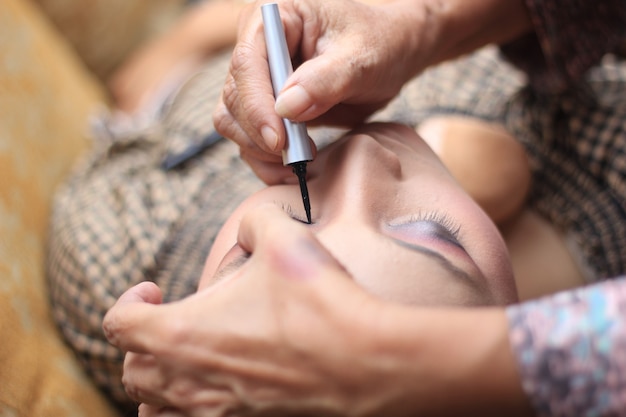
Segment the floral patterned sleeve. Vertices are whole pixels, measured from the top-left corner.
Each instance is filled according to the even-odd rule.
[[[508,307],[507,312],[510,325],[510,339],[520,372],[523,388],[539,416],[626,416],[626,277],[617,279],[544,298]]]
[[[502,51],[513,63],[528,73],[531,84],[542,91],[559,91],[578,82],[589,68],[597,63],[606,53],[621,51],[626,37],[626,5],[623,0],[525,0],[535,32],[527,37],[503,46]]]

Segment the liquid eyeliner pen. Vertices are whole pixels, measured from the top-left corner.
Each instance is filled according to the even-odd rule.
[[[292,74],[293,70],[288,49],[284,30],[280,16],[277,3],[269,3],[261,6],[270,73],[275,97],[277,97],[288,77]],[[282,119],[286,131],[287,137],[286,145],[282,152],[283,165],[292,167],[293,172],[297,175],[304,207],[308,223],[311,224],[311,211],[306,176],[307,163],[313,159],[311,146],[305,124],[293,122],[287,119]]]

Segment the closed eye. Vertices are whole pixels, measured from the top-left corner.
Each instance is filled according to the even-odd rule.
[[[288,216],[295,220],[307,225],[310,225],[305,215],[300,214],[295,212],[290,204],[285,202],[275,202]]]
[[[399,232],[403,235],[418,236],[430,236],[454,245],[464,250],[459,238],[461,231],[461,226],[445,213],[435,212],[431,211],[425,213],[421,212],[415,215],[412,215],[407,219],[396,221],[389,224],[389,228],[395,232]]]

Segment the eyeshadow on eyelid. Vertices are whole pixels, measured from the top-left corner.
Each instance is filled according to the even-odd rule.
[[[442,240],[463,249],[463,247],[456,237],[454,232],[450,230],[445,226],[436,221],[430,220],[420,220],[416,221],[390,226],[392,230],[399,231],[406,233],[410,233],[412,237],[419,237],[419,235],[424,235]]]

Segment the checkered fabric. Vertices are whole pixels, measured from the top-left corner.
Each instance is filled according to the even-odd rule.
[[[106,342],[100,326],[105,313],[128,287],[145,280],[155,281],[165,293],[165,303],[193,293],[207,254],[222,222],[243,198],[262,186],[238,156],[237,146],[224,140],[179,168],[167,172],[160,167],[164,155],[177,153],[202,139],[211,129],[211,114],[220,91],[228,63],[227,55],[216,59],[183,88],[149,128],[125,133],[105,123],[94,146],[56,195],[50,237],[48,271],[54,315],[65,336],[97,383],[119,404],[129,410],[136,408],[125,395],[121,382],[123,354]],[[396,99],[374,119],[391,120],[413,125],[435,114],[464,114],[503,124],[525,144],[531,157],[534,179],[531,204],[556,224],[564,228],[578,244],[584,259],[598,278],[613,276],[626,271],[625,140],[626,105],[619,99],[626,96],[626,68],[618,60],[606,60],[601,67],[593,70],[581,88],[566,94],[542,96],[524,88],[527,79],[501,58],[496,48],[486,48],[476,53],[429,70],[407,85]],[[321,145],[332,138],[336,131],[311,131]]]
[[[591,70],[579,88],[555,95],[542,95],[527,89],[520,91],[509,103],[506,110],[505,127],[525,145],[532,163],[533,181],[531,204],[535,209],[569,234],[580,250],[583,261],[590,270],[592,279],[612,278],[626,273],[626,63],[609,55],[600,66]]]
[[[121,384],[123,354],[106,341],[100,326],[105,313],[126,289],[145,280],[155,281],[163,290],[165,302],[180,299],[194,292],[208,252],[221,225],[242,199],[261,187],[261,183],[240,159],[236,145],[225,140],[176,169],[167,172],[160,167],[165,155],[175,154],[197,142],[212,130],[211,113],[221,90],[229,56],[222,56],[193,78],[164,109],[158,120],[143,129],[122,128],[106,120],[100,126],[92,148],[56,195],[51,224],[47,270],[54,315],[64,335],[98,385],[129,414],[136,411],[136,405],[130,402]]]
[[[429,70],[406,86],[399,99],[390,105],[391,117],[413,125],[435,114],[457,114],[470,116],[501,124],[526,147],[530,159],[533,178],[530,205],[564,231],[575,247],[577,259],[591,280],[614,277],[626,273],[626,99],[626,61],[613,55],[607,55],[600,64],[588,71],[577,87],[558,93],[541,93],[526,86],[525,75],[504,61],[496,48],[486,48],[479,52]]]
[[[212,113],[219,97],[229,63],[230,53],[225,53],[213,58],[207,66],[184,84],[164,106],[154,120],[127,120],[108,115],[95,122],[93,147],[77,165],[55,196],[48,243],[47,273],[54,316],[63,334],[97,384],[128,415],[135,414],[137,406],[127,396],[121,383],[123,353],[106,341],[101,326],[104,315],[125,290],[145,280],[153,281],[163,290],[164,302],[178,300],[194,292],[210,248],[222,224],[243,199],[262,187],[262,183],[239,157],[239,147],[225,139],[174,169],[164,170],[161,164],[167,156],[177,155],[199,143],[213,131]],[[339,129],[310,129],[311,135],[321,147],[338,134]]]

